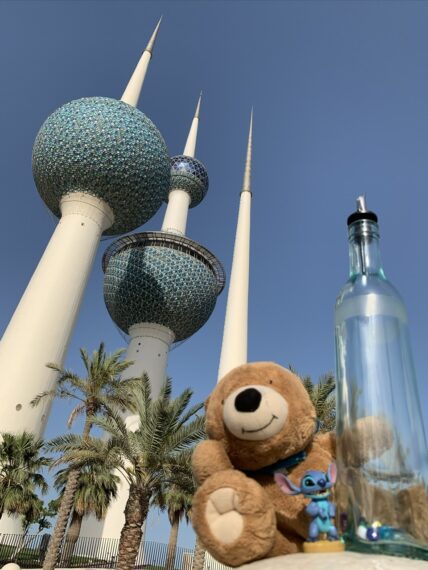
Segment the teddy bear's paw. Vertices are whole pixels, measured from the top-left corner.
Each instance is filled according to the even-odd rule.
[[[225,544],[233,542],[239,538],[244,526],[244,521],[242,516],[239,512],[239,497],[237,492],[233,488],[225,487],[217,490],[210,494],[209,498],[206,505],[206,519],[212,533],[216,539]]]
[[[270,551],[274,543],[276,528],[276,521],[274,508],[263,488],[255,481],[247,477],[243,473],[236,470],[227,470],[216,473],[207,479],[198,490],[194,498],[192,509],[192,520],[196,531],[207,550],[219,561],[232,566],[237,566],[262,557]]]

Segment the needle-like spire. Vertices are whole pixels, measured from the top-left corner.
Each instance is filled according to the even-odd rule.
[[[137,65],[121,98],[121,101],[123,101],[134,107],[137,106],[144,80],[147,72],[153,49],[158,32],[161,23],[162,17],[161,17],[158,22],[154,31]]]
[[[195,153],[196,145],[199,122],[200,104],[201,106],[202,91],[199,97],[194,116],[183,153],[183,155],[188,156],[193,158],[195,157]]]
[[[252,151],[252,140],[253,118],[253,108],[251,111],[249,131],[248,138],[247,152],[246,159],[244,174],[242,191],[246,191],[251,192],[251,173]]]
[[[218,382],[232,369],[247,362],[248,324],[249,269],[250,257],[250,240],[251,206],[252,195],[251,190],[252,127],[253,123],[253,112],[251,112],[250,124],[243,185],[241,194],[232,265],[230,277],[223,338],[218,376]]]

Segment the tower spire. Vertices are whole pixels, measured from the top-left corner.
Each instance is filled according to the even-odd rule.
[[[185,236],[189,208],[191,208],[199,204],[205,196],[208,189],[208,174],[203,164],[195,158],[195,152],[197,139],[202,92],[201,91],[197,104],[185,147],[182,155],[172,157],[171,162],[171,183],[167,206],[161,231]]]
[[[163,17],[161,16],[149,41],[134,71],[120,100],[136,108],[139,99],[143,84],[151,58],[153,49],[160,25]]]
[[[246,160],[244,174],[242,191],[251,192],[251,173],[252,151],[252,141],[253,119],[253,109],[251,110],[249,131],[247,149]]]
[[[199,115],[202,95],[202,91],[201,91],[196,108],[195,112],[189,132],[185,147],[183,153],[183,155],[193,158],[195,157],[195,151],[196,147],[197,137],[199,122]]]
[[[248,326],[248,301],[249,279],[250,242],[251,202],[252,198],[251,187],[252,134],[253,122],[253,110],[251,112],[247,151],[242,191],[240,195],[240,202],[234,249],[228,296],[218,377],[218,382],[232,369],[247,362]]]

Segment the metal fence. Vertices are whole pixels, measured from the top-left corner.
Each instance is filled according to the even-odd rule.
[[[204,570],[233,570],[228,566],[224,565],[215,559],[207,552],[205,553]],[[193,560],[193,555],[192,558]]]
[[[109,539],[85,537],[79,537],[74,545],[64,543],[56,568],[105,568],[116,569],[118,556],[119,539]],[[48,546],[50,535],[18,535],[2,534],[0,538],[0,566],[10,562],[15,562],[23,568],[41,568]],[[141,544],[135,564],[135,569],[160,570],[167,567],[168,545],[160,543],[147,541]],[[194,551],[177,546],[175,553],[174,561],[168,566],[172,570],[191,570]],[[221,570],[216,568],[210,563],[210,570]]]

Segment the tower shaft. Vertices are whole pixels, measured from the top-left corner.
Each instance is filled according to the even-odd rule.
[[[152,398],[157,398],[166,379],[166,374],[168,355],[171,345],[174,340],[174,335],[169,328],[151,323],[140,323],[129,328],[130,340],[126,354],[125,359],[134,363],[123,373],[123,379],[142,376],[145,372],[150,379],[152,394]],[[116,498],[112,500],[105,518],[101,521],[97,521],[93,516],[85,517],[82,528],[81,536],[86,536],[109,539],[118,538],[125,522],[124,511],[129,491],[129,485],[120,472],[116,472],[120,479],[118,492]],[[126,418],[127,427],[134,432],[139,426],[139,417],[129,414]]]
[[[37,394],[54,388],[57,374],[45,366],[50,362],[62,365],[90,272],[102,232],[113,224],[114,219],[110,208],[103,201],[87,194],[73,193],[63,198],[61,202],[62,216],[0,342],[0,376],[9,389],[3,390],[0,402],[0,432],[30,431],[39,437],[43,435],[50,407],[48,403],[32,408],[29,403]]]
[[[251,210],[251,193],[244,190],[241,194],[231,273],[229,284],[225,321],[218,377],[218,381],[233,368],[247,362],[248,324],[249,267],[250,257],[250,232]]]
[[[252,197],[251,188],[252,135],[253,113],[251,114],[246,160],[242,191],[240,197],[240,202],[230,280],[227,302],[223,337],[218,376],[218,382],[232,369],[247,362],[248,328],[248,305],[249,285],[251,206]]]
[[[138,377],[142,376],[144,373],[148,375],[151,384],[152,398],[157,398],[166,379],[167,361],[170,348],[174,340],[174,334],[169,328],[162,325],[151,323],[140,323],[130,327],[129,332],[131,338],[128,347],[126,354],[126,360],[133,361],[133,365],[127,369],[125,378]]]
[[[174,233],[180,235],[185,235],[186,231],[188,213],[191,197],[186,191],[179,189],[172,189],[169,194],[168,205],[164,218],[162,226],[162,231],[170,233]]]

